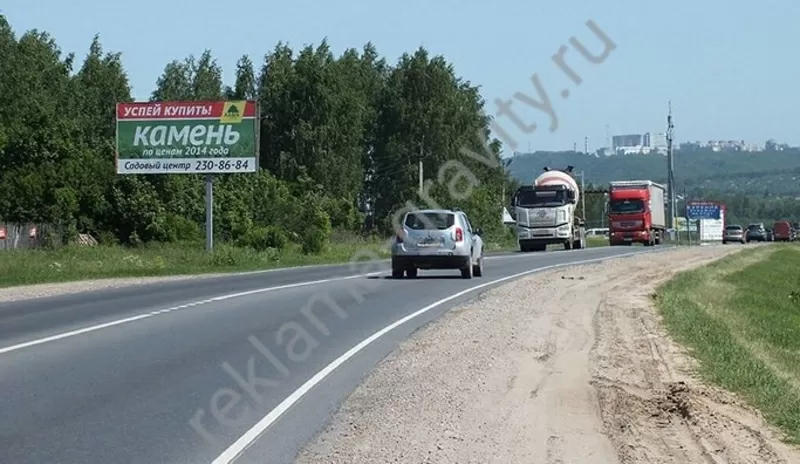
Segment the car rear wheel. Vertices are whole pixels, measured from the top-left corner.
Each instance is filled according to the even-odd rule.
[[[473,268],[473,275],[476,277],[482,277],[483,275],[483,256],[478,257],[478,264],[474,265]]]
[[[471,279],[473,276],[473,267],[471,262],[469,263],[468,263],[466,267],[461,269],[461,274],[462,278],[467,279]]]
[[[409,267],[405,272],[407,277],[410,278],[417,278],[418,273],[418,269],[414,267]]]

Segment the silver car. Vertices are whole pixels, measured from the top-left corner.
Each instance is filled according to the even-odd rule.
[[[468,279],[483,276],[484,249],[479,229],[473,229],[465,213],[460,210],[420,210],[408,212],[403,216],[402,227],[398,231],[392,243],[392,278],[402,278],[404,274],[411,278],[415,278],[419,269],[459,269],[463,278]]]
[[[727,225],[723,233],[723,244],[727,244],[728,242],[735,241],[744,244],[746,241],[744,230],[742,226],[738,225]]]

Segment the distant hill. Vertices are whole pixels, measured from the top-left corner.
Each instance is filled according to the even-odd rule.
[[[674,158],[676,186],[678,190],[685,189],[691,193],[716,192],[732,195],[800,197],[800,148],[785,151],[751,152],[675,151]],[[569,151],[565,152],[538,152],[513,156],[509,169],[513,176],[523,182],[529,182],[542,171],[543,167],[562,168],[568,165],[574,166],[576,172],[584,171],[586,183],[603,185],[613,180],[648,179],[666,183],[667,158],[662,154],[602,156],[589,155]]]

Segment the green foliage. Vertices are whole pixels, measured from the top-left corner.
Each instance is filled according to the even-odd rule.
[[[263,252],[271,249],[278,250],[282,250],[288,245],[289,241],[287,234],[282,228],[272,226],[262,227],[257,226],[250,229],[239,239],[238,243],[240,246],[249,247],[259,252]]]
[[[299,233],[303,252],[307,254],[315,253],[319,253],[325,250],[329,243],[332,232],[331,220],[328,214],[321,206],[320,202],[314,196],[309,196],[304,199],[302,210],[302,214],[300,221],[302,228]]]
[[[261,110],[260,171],[252,174],[215,176],[214,237],[219,248],[212,258],[212,266],[236,266],[246,258],[233,248],[246,248],[267,254],[295,247],[307,254],[330,252],[333,230],[357,234],[386,236],[391,233],[391,215],[411,200],[421,208],[432,207],[430,199],[417,197],[419,162],[439,201],[466,209],[492,242],[505,242],[509,233],[501,224],[502,190],[513,182],[499,161],[500,142],[487,139],[490,119],[482,114],[484,103],[476,87],[457,76],[451,64],[421,48],[390,66],[369,43],[335,57],[326,41],[296,51],[279,42],[258,68],[247,55],[238,61],[232,86],[224,85],[223,72],[210,51],[167,63],[151,95],[152,101],[183,100],[256,99]],[[104,244],[144,246],[155,243],[203,243],[205,216],[203,177],[198,175],[120,176],[115,174],[115,104],[133,100],[120,53],[105,53],[96,36],[78,69],[72,55],[64,56],[49,34],[33,30],[17,38],[4,17],[0,16],[0,217],[4,222],[46,224],[56,231],[54,242],[65,244],[78,233],[90,233]],[[472,173],[473,195],[454,202],[445,186],[461,168]]]
[[[200,225],[186,218],[173,213],[168,213],[166,216],[165,227],[168,239],[171,242],[200,242],[203,236]]]

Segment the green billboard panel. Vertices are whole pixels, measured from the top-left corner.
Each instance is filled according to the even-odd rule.
[[[116,161],[118,174],[162,174],[183,173],[206,174],[256,172],[258,164],[258,121],[255,101],[204,101],[200,102],[145,102],[121,103],[117,105],[117,141]]]

